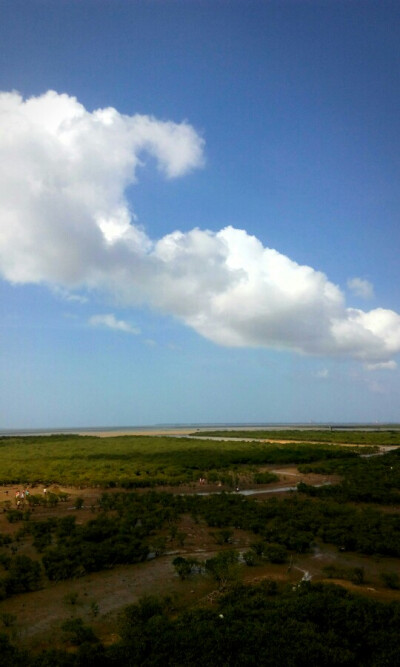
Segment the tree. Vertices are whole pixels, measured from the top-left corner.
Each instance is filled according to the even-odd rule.
[[[396,572],[385,572],[380,574],[380,576],[383,582],[388,588],[393,589],[395,590],[400,589],[400,578],[398,573]]]
[[[61,628],[66,633],[71,644],[78,646],[84,643],[96,643],[99,641],[91,627],[84,624],[81,617],[68,619],[62,623]]]
[[[237,582],[240,577],[240,567],[238,564],[239,557],[237,552],[233,550],[221,552],[213,558],[207,560],[205,566],[207,570],[219,584],[222,589],[230,583]]]
[[[196,558],[191,558],[187,559],[179,556],[173,560],[173,564],[177,573],[182,581],[187,578],[195,571],[199,571],[201,567],[199,562]]]

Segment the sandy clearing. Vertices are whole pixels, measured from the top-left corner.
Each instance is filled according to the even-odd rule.
[[[77,434],[83,436],[93,436],[102,438],[124,436],[135,436],[133,435],[142,436],[173,436],[177,435],[181,436],[190,435],[195,429],[183,428],[159,429],[155,428],[153,429],[133,429],[106,431],[98,430],[100,431],[76,431]]]

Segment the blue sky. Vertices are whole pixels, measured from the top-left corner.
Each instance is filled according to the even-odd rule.
[[[0,0],[0,305],[0,429],[198,422],[399,421],[400,284],[399,279],[399,215],[400,7],[398,2],[352,0],[245,2],[91,0]]]

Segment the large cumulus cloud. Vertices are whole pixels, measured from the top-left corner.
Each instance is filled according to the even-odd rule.
[[[6,280],[21,283],[41,283],[71,290],[83,287],[104,291],[127,304],[145,303],[178,318],[204,336],[224,346],[262,346],[292,349],[303,353],[356,358],[375,365],[387,364],[400,350],[400,316],[393,311],[379,308],[366,312],[346,306],[343,293],[320,272],[298,264],[276,250],[267,248],[243,230],[227,227],[218,232],[196,229],[186,233],[176,231],[156,241],[151,240],[138,224],[125,195],[127,187],[136,182],[139,169],[147,153],[154,158],[162,175],[167,178],[176,178],[203,164],[203,140],[188,123],[165,122],[145,115],[126,116],[111,108],[88,112],[75,98],[50,91],[44,95],[24,101],[17,93],[0,93],[0,272]]]

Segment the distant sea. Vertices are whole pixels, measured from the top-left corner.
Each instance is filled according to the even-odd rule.
[[[292,422],[280,423],[274,422],[252,423],[176,423],[127,426],[95,426],[91,427],[83,426],[68,428],[58,427],[48,428],[0,429],[0,436],[17,436],[63,434],[78,434],[105,433],[109,432],[114,434],[119,432],[124,433],[131,432],[131,433],[147,431],[167,431],[186,430],[221,429],[238,430],[255,429],[283,430],[287,429],[310,430],[385,430],[389,429],[400,430],[400,423],[350,423],[332,422],[328,423],[308,422],[296,423]]]

